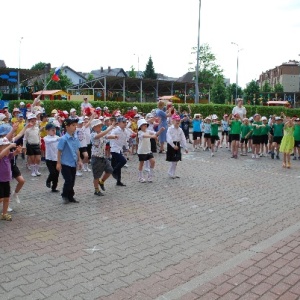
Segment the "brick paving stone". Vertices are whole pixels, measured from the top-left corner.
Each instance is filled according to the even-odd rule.
[[[291,286],[290,285],[283,282],[280,282],[275,285],[277,286],[274,286],[271,290],[272,293],[279,295],[281,295],[290,289]]]
[[[267,291],[271,289],[273,287],[269,284],[264,282],[262,283],[261,283],[252,288],[251,291],[252,292],[261,296]]]
[[[278,296],[278,300],[294,300],[299,299],[299,294],[294,294],[290,292],[286,292],[286,293],[279,297]]]
[[[278,299],[278,295],[274,294],[270,292],[268,292],[266,293],[260,297],[260,300],[274,300]]]
[[[266,276],[259,274],[255,274],[255,275],[251,277],[246,281],[249,283],[255,286],[256,285],[257,285],[266,279]]]

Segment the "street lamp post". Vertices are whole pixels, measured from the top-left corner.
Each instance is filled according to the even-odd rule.
[[[239,64],[239,52],[244,49],[239,48],[239,45],[237,43],[233,42],[230,43],[237,46],[237,60],[236,75],[236,100],[238,97],[238,80]]]
[[[195,103],[199,103],[199,68],[200,44],[200,20],[201,4],[201,0],[199,0],[199,4],[198,21],[198,30],[197,47],[197,63],[196,68],[195,85]]]
[[[138,76],[136,77],[140,78],[139,71],[139,55],[138,54],[134,54],[136,57],[137,55],[138,61],[138,70],[137,74]]]
[[[19,63],[18,78],[18,89],[17,94],[18,92],[18,100],[20,100],[20,60],[21,54],[20,56],[21,52],[21,44],[23,37],[21,37],[19,43]]]

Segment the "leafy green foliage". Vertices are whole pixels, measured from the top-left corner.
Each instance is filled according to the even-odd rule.
[[[215,103],[222,104],[224,104],[226,99],[226,88],[224,83],[224,79],[222,75],[218,75],[215,79],[212,86],[211,93],[211,101]]]
[[[42,62],[40,62],[36,64],[31,67],[31,70],[35,70],[39,71],[40,70],[44,70],[47,64],[48,63]]]
[[[248,101],[252,104],[259,104],[255,102],[257,98],[258,100],[260,91],[258,83],[254,80],[252,80],[249,84],[244,90],[244,102],[247,103],[248,103]]]
[[[157,79],[157,73],[156,75],[155,70],[153,64],[152,57],[150,56],[143,75],[143,78],[148,79]]]
[[[137,76],[137,72],[136,72],[134,67],[132,65],[131,68],[129,72],[129,77],[132,78],[136,78]]]
[[[277,93],[283,93],[284,91],[284,90],[283,86],[279,83],[277,83],[274,87],[274,92]]]

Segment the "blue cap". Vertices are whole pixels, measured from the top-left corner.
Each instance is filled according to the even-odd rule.
[[[17,116],[18,118],[23,117],[24,119],[24,115],[21,113],[20,112]]]
[[[8,134],[12,129],[12,126],[8,124],[4,124],[0,125],[0,136],[4,136]]]
[[[125,122],[128,120],[123,116],[121,116],[117,118],[117,122],[119,123],[120,122]]]
[[[56,128],[54,124],[52,123],[48,123],[45,127],[46,130],[55,129]]]

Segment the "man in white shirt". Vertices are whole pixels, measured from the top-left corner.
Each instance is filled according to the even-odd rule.
[[[83,113],[86,108],[92,108],[93,106],[88,102],[88,98],[86,97],[84,97],[84,102],[81,103],[81,112]]]
[[[246,117],[246,109],[243,105],[243,99],[241,98],[237,98],[237,105],[233,108],[232,113],[232,115],[239,114],[241,120],[242,119]]]

